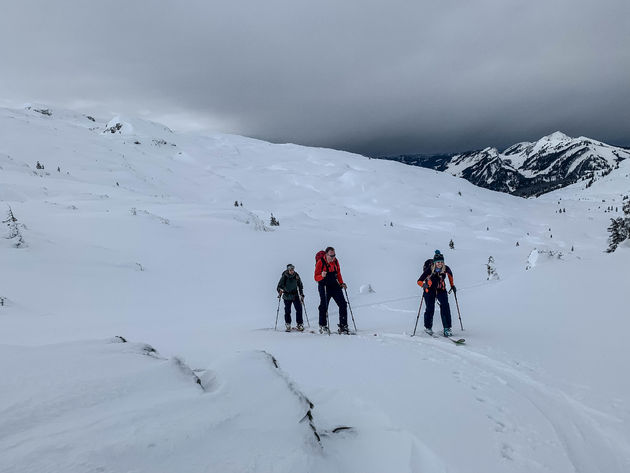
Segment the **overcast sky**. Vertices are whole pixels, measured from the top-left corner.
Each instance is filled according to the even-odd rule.
[[[451,152],[530,141],[559,129],[572,136],[584,135],[615,144],[630,145],[630,0],[387,0],[382,1],[360,0],[106,0],[20,0],[3,2],[0,14],[0,104],[9,105],[37,102],[88,112],[107,118],[115,113],[151,118],[178,130],[210,129],[269,140],[343,149],[372,155],[420,152]]]

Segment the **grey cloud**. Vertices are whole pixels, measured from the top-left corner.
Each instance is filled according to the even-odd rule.
[[[379,1],[357,0],[311,2],[294,0],[244,1],[111,1],[99,4],[77,0],[27,0],[6,5],[0,23],[1,98],[47,101],[63,105],[86,101],[98,108],[167,118],[169,127],[209,127],[274,141],[333,147],[370,154],[455,151],[491,145],[501,147],[519,141],[533,139],[559,129],[571,135],[585,135],[619,144],[629,144],[630,76],[630,3],[625,0],[555,1],[480,0],[472,2]]]

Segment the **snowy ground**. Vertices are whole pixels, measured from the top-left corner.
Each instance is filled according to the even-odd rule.
[[[10,205],[27,246],[14,249],[15,239],[0,238],[0,368],[0,472],[216,472],[630,472],[630,383],[627,372],[630,246],[626,243],[613,254],[605,254],[608,219],[620,215],[621,197],[630,191],[630,161],[586,190],[581,183],[537,199],[526,200],[481,189],[446,174],[330,150],[271,144],[232,135],[178,135],[156,124],[133,119],[97,120],[58,109],[47,115],[31,110],[0,109],[0,193],[3,221]],[[358,330],[355,337],[275,332],[276,284],[287,263],[293,263],[304,280],[310,326],[317,325],[317,289],[312,277],[315,252],[329,245],[336,247]],[[455,334],[467,338],[465,347],[421,334],[411,337],[421,297],[416,282],[423,261],[440,248],[455,275],[464,332],[451,295]],[[486,262],[493,256],[500,279],[487,281]],[[280,220],[280,227],[268,227],[271,212]],[[122,129],[103,133],[120,121]],[[618,213],[603,211],[610,205],[618,206]]]

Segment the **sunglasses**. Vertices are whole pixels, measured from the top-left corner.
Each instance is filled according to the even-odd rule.
[[[332,257],[332,258],[336,257],[336,254],[329,254],[326,256]]]

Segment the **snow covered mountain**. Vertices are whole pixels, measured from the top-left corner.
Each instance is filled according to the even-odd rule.
[[[584,137],[572,138],[560,132],[556,132],[535,142],[524,142],[513,145],[500,153],[495,147],[451,155],[426,156],[422,155],[407,155],[384,158],[447,172],[455,176],[462,177],[478,186],[515,195],[524,196],[539,195],[581,181],[586,181],[589,185],[618,166],[619,162],[630,157],[630,151]]]
[[[630,183],[630,159],[586,189],[581,182],[530,200],[490,191],[448,174],[332,150],[273,144],[233,135],[176,133],[159,124],[130,117],[97,117],[36,105],[26,109],[0,109],[0,373],[0,472],[208,472],[484,472],[495,473],[590,472],[624,473],[630,470],[630,379],[624,375],[628,358],[630,241],[605,254],[609,217],[619,216]],[[313,275],[315,252],[331,244],[336,248],[358,332],[355,337],[274,331],[284,321],[275,286],[288,262],[294,264],[305,285],[307,321],[317,327],[319,297]],[[455,335],[467,339],[463,347],[423,334],[421,313],[417,336],[411,338],[421,302],[417,280],[423,261],[440,248],[454,273],[458,296],[449,295]],[[338,312],[334,303],[329,312],[331,327],[337,323]],[[489,256],[498,277],[489,278]],[[433,328],[442,328],[438,308]],[[272,212],[281,225],[269,226]]]

